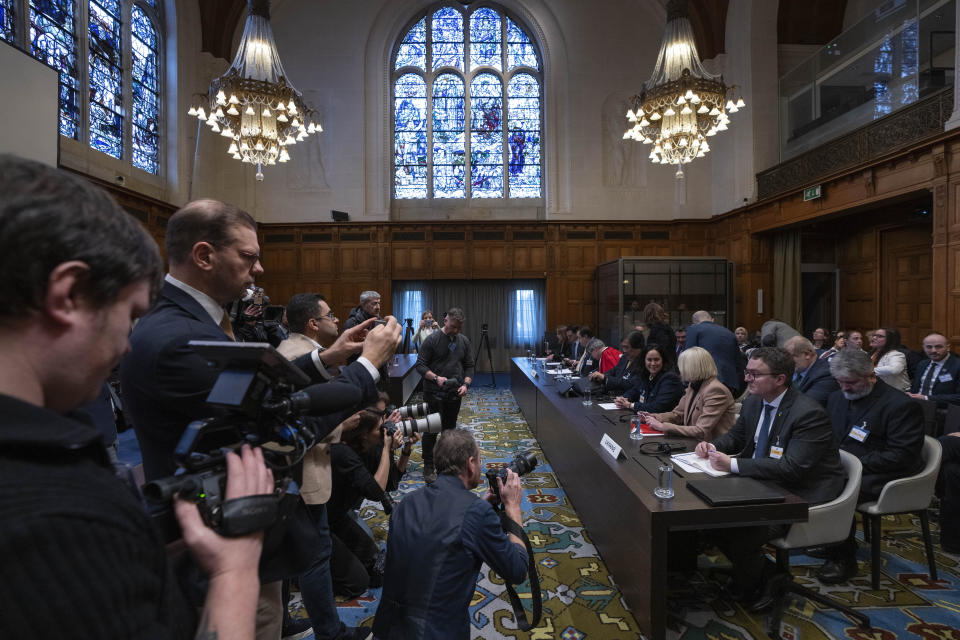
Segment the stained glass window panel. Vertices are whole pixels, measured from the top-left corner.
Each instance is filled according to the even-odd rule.
[[[89,15],[88,44],[89,50],[90,146],[115,158],[121,158],[123,149],[122,83],[119,0],[102,0],[89,3]]]
[[[30,3],[30,52],[36,58],[59,70],[59,134],[75,139],[79,139],[80,119],[78,100],[79,72],[75,34],[75,6],[73,0],[43,0]]]
[[[0,0],[0,38],[9,42],[13,42],[15,35],[15,20],[13,10],[13,5],[16,0]]]
[[[465,121],[464,84],[461,78],[452,74],[442,74],[434,81],[432,103],[433,148],[432,153],[433,158],[434,198],[465,198],[464,174],[465,170]]]
[[[470,16],[470,42],[471,68],[482,66],[492,66],[498,71],[502,70],[502,41],[500,15],[491,8],[480,8]]]
[[[132,10],[131,38],[132,86],[132,115],[133,119],[131,159],[134,166],[153,174],[159,173],[159,73],[157,63],[159,54],[158,37],[152,22],[140,7],[134,6]]]
[[[450,7],[440,9],[433,15],[432,26],[432,51],[433,59],[432,68],[436,70],[444,66],[450,66],[463,71],[464,47],[464,32],[463,17],[460,12]]]
[[[535,50],[530,38],[515,22],[507,17],[507,36],[508,70],[512,70],[517,67],[524,66],[539,70],[539,66]]]
[[[502,126],[502,86],[499,77],[486,73],[477,75],[471,83],[470,91],[471,105],[471,196],[480,198],[503,197],[503,149]]]
[[[517,74],[508,83],[508,136],[509,158],[508,164],[510,196],[517,198],[537,198],[541,196],[541,124],[540,90],[537,80],[529,74]]]
[[[403,67],[408,66],[416,67],[425,70],[426,68],[426,49],[427,45],[426,30],[426,17],[417,22],[404,38],[399,48],[396,59],[395,69],[399,70]]]
[[[394,115],[395,120],[394,177],[395,197],[402,199],[427,198],[427,97],[426,84],[423,78],[414,74],[406,74],[396,81],[394,89],[395,98]]]

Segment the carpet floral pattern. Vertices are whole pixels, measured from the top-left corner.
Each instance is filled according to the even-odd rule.
[[[460,412],[459,426],[475,433],[486,469],[504,467],[519,451],[534,450],[540,462],[538,468],[523,478],[525,529],[533,547],[541,582],[543,613],[540,625],[530,632],[518,631],[502,580],[484,564],[470,608],[471,639],[515,638],[537,640],[633,640],[641,637],[638,625],[623,600],[614,579],[595,548],[522,417],[502,375],[495,389],[474,385]],[[874,627],[871,631],[861,630],[840,614],[800,598],[792,596],[781,627],[782,636],[805,640],[844,638],[859,640],[889,640],[911,638],[926,640],[960,640],[960,557],[943,553],[939,547],[936,523],[932,524],[939,574],[937,582],[928,578],[918,518],[907,515],[884,518],[881,590],[870,589],[869,545],[859,545],[860,572],[848,585],[822,586],[814,576],[821,561],[797,554],[790,560],[795,579],[869,614]],[[765,616],[748,614],[708,577],[712,566],[725,564],[723,557],[700,556],[700,571],[692,576],[671,575],[667,638],[687,640],[728,640],[765,638]],[[381,590],[373,589],[356,600],[337,600],[341,619],[349,625],[371,625]],[[389,521],[378,503],[364,502],[359,513],[380,546],[385,546]],[[393,498],[397,501],[423,485],[421,457],[416,446],[407,474]],[[516,588],[529,613],[529,583]],[[305,616],[306,612],[298,607],[294,615]]]

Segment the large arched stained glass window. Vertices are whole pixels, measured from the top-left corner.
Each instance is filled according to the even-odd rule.
[[[23,49],[59,71],[59,130],[61,135],[89,144],[92,148],[156,175],[160,167],[161,78],[159,64],[161,55],[160,0],[0,0],[0,37]],[[29,16],[29,33],[18,32],[19,16]]]
[[[498,8],[486,6],[468,12],[444,4],[431,9],[408,29],[394,50],[392,99],[394,144],[393,193],[395,199],[469,198],[541,198],[542,65],[531,38],[513,17]]]

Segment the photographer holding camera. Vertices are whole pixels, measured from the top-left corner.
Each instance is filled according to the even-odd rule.
[[[434,452],[439,475],[434,483],[405,496],[395,508],[391,517],[383,593],[374,623],[374,637],[383,640],[449,640],[469,638],[469,605],[476,586],[477,573],[484,562],[509,583],[516,584],[525,580],[528,560],[524,543],[515,535],[505,533],[493,505],[494,493],[489,490],[481,500],[471,491],[480,484],[482,466],[479,449],[471,433],[465,430],[452,429],[442,432]],[[497,480],[505,514],[518,525],[522,523],[522,490],[518,474],[507,469],[505,482]]]
[[[232,342],[234,330],[223,306],[242,295],[263,272],[255,221],[246,211],[212,199],[189,202],[168,220],[165,237],[169,269],[155,307],[140,321],[130,337],[131,351],[121,362],[120,379],[125,401],[142,450],[146,480],[154,480],[172,474],[176,468],[173,453],[189,422],[224,415],[224,410],[209,406],[205,401],[220,374],[188,343],[193,340]],[[263,639],[280,637],[283,608],[280,579],[300,575],[301,594],[318,640],[340,640],[368,637],[364,630],[345,627],[340,620],[334,601],[329,564],[331,541],[324,508],[308,511],[300,500],[283,528],[283,540],[265,553],[261,569],[262,590],[258,616],[258,633]],[[373,328],[373,318],[343,333],[330,348],[301,356],[317,377],[331,379],[326,367],[345,363],[348,356],[361,354],[357,360],[344,368],[327,384],[360,388],[362,407],[375,401],[378,371],[392,355],[400,334],[399,324],[391,317],[385,326]],[[323,439],[353,409],[315,419],[318,438]]]
[[[455,429],[462,399],[466,394],[474,372],[474,361],[470,340],[461,333],[464,316],[462,309],[454,307],[447,312],[441,329],[428,336],[421,346],[416,367],[423,378],[424,399],[432,412],[440,413],[443,431]],[[436,478],[433,451],[436,441],[436,434],[425,434],[422,441],[423,445],[424,480],[431,484]]]
[[[369,588],[381,586],[382,576],[374,570],[377,548],[375,542],[351,515],[351,511],[359,507],[364,499],[385,503],[385,509],[389,509],[390,498],[387,492],[396,489],[406,469],[413,443],[419,441],[419,434],[414,433],[405,445],[402,430],[394,428],[391,432],[384,428],[386,415],[382,408],[364,409],[347,420],[356,420],[356,427],[346,432],[341,442],[331,445],[333,487],[328,507],[328,514],[333,541],[331,570],[335,594],[354,599]],[[395,462],[393,452],[402,447],[401,456]],[[393,421],[400,417],[395,410],[390,417]]]
[[[0,583],[0,638],[57,637],[109,639],[210,637],[253,638],[258,584],[256,568],[262,545],[262,533],[224,539],[205,526],[195,504],[179,501],[174,506],[186,546],[210,579],[200,623],[174,579],[167,553],[132,488],[114,474],[99,431],[69,412],[96,397],[102,383],[129,347],[128,335],[133,320],[146,312],[161,287],[162,262],[156,245],[137,220],[123,211],[109,195],[77,176],[9,155],[0,155],[0,269],[4,273],[0,330],[0,562],[5,574]],[[226,499],[272,493],[273,480],[260,451],[244,447],[238,455],[227,453]]]

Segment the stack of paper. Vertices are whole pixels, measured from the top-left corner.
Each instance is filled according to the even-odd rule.
[[[702,472],[715,477],[723,476],[729,474],[729,472],[717,470],[712,467],[708,458],[701,458],[694,452],[680,454],[675,454],[670,457],[682,470],[692,473],[700,473]]]

